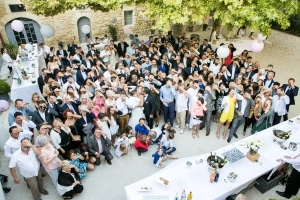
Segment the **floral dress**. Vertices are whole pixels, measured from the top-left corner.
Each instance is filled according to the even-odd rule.
[[[87,175],[87,163],[80,160],[80,159],[76,159],[74,160],[70,160],[70,164],[71,164],[77,167],[80,171],[79,173],[78,171],[78,174],[80,178],[81,179],[85,178]],[[76,153],[76,156],[83,156],[79,153]]]

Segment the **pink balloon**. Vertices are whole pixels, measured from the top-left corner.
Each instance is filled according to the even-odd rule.
[[[18,20],[13,20],[11,24],[12,29],[17,32],[20,32],[24,29],[24,25],[22,21]]]
[[[252,42],[251,40],[250,46],[250,50],[253,52],[261,52],[263,50],[264,46],[264,45],[263,41],[257,40],[253,40]]]
[[[127,36],[128,35],[132,33],[132,30],[130,26],[124,26],[124,32]]]
[[[0,111],[2,112],[8,110],[9,106],[9,103],[5,100],[0,100]]]

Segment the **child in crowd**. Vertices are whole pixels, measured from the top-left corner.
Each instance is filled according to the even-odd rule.
[[[152,154],[153,159],[153,163],[154,163],[156,167],[161,168],[162,168],[166,165],[164,165],[164,161],[168,159],[177,159],[178,157],[176,156],[164,154],[163,150],[160,148],[156,153]]]
[[[129,145],[131,149],[136,140],[136,137],[134,135],[133,128],[130,126],[128,126],[125,128],[125,132],[129,141]]]
[[[71,149],[68,153],[68,158],[71,164],[77,167],[74,169],[76,170],[81,180],[87,176],[87,169],[92,170],[94,169],[94,165],[90,163],[85,162],[85,158],[81,153],[77,152],[77,153],[73,150]]]
[[[127,138],[126,133],[122,133],[122,134],[116,141],[114,145],[115,149],[115,155],[120,158],[122,158],[123,155],[129,154],[129,150],[130,146],[128,136]]]

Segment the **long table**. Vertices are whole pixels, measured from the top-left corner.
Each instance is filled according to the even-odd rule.
[[[29,61],[23,62],[22,65],[26,68],[27,74],[30,78],[27,80],[22,80],[22,84],[18,84],[17,80],[13,79],[11,87],[11,93],[10,97],[12,101],[14,101],[19,98],[22,99],[24,103],[30,103],[31,101],[31,95],[35,92],[39,93],[40,95],[40,91],[38,86],[37,79],[39,75],[39,63],[38,46],[37,44],[33,44],[33,53],[35,54],[29,53]],[[17,76],[14,72],[13,78],[17,78]],[[31,83],[33,79],[35,80],[35,83]],[[34,74],[35,78],[32,78]],[[31,67],[34,65],[36,67]]]
[[[278,143],[273,141],[273,128],[288,131],[293,131],[290,137],[284,144],[288,145],[290,141],[298,143],[300,142],[300,121],[295,118],[291,119],[294,123],[284,122],[231,144],[215,151],[219,155],[235,148],[239,150],[245,155],[249,150],[246,145],[247,141],[253,138],[257,138],[262,140],[264,144],[259,150],[260,157],[258,162],[252,162],[245,157],[233,163],[227,163],[223,169],[221,169],[218,183],[210,183],[208,166],[206,160],[210,153],[179,159],[174,161],[158,172],[146,178],[125,187],[127,200],[142,200],[144,196],[157,196],[161,195],[168,196],[170,200],[175,198],[176,192],[180,195],[183,190],[192,191],[194,199],[217,200],[223,200],[227,197],[233,194],[236,194],[258,178],[281,165],[277,160],[285,155],[297,155],[300,151],[300,146],[298,145],[297,151],[283,150]],[[229,182],[227,177],[230,172],[234,172],[239,175],[234,183]],[[156,182],[160,176],[168,180],[170,186],[166,187]],[[152,188],[152,190],[148,192],[142,192],[138,190],[142,187]],[[189,169],[186,164],[187,160],[193,163]],[[203,163],[196,163],[198,159],[203,159]]]

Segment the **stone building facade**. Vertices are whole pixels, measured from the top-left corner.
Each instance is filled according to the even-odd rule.
[[[143,35],[150,34],[150,23],[142,17],[143,7],[129,6],[115,11],[105,12],[97,11],[96,13],[88,8],[80,8],[82,9],[75,8],[64,13],[51,17],[38,16],[28,12],[24,8],[23,4],[18,0],[0,0],[0,32],[5,42],[15,43],[13,44],[43,42],[50,46],[57,46],[57,42],[61,41],[66,45],[71,38],[75,38],[75,43],[82,43],[85,35],[81,30],[82,26],[88,24],[91,28],[90,34],[92,39],[97,36],[101,38],[105,34],[109,35],[107,26],[111,23],[112,17],[117,19],[116,25],[117,25],[118,38],[125,36],[123,29],[125,25],[131,26],[132,34],[141,34]],[[40,27],[47,24],[50,25],[54,28],[55,32],[54,36],[50,38],[43,37],[40,32]],[[14,32],[11,27],[11,23],[14,19],[18,19],[24,22],[25,28],[21,33]]]

